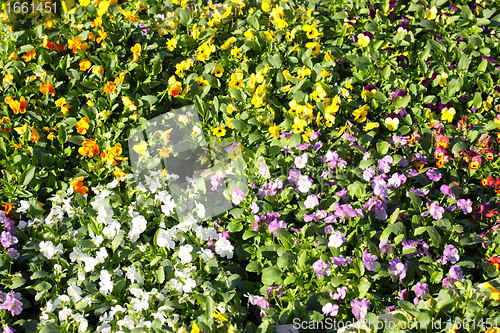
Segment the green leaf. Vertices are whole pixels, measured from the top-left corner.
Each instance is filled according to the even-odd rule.
[[[23,184],[24,186],[28,185],[33,178],[34,176],[36,167],[34,166],[30,166],[21,176],[19,180],[19,182]]]
[[[232,233],[238,232],[242,230],[243,228],[243,224],[239,221],[233,221],[229,223],[227,227],[228,227],[228,231]]]
[[[67,135],[66,131],[65,126],[61,125],[59,126],[58,137],[58,142],[59,140],[60,144],[64,144],[67,140]]]
[[[420,212],[420,208],[422,204],[422,201],[418,195],[412,191],[409,191],[409,195],[412,203],[415,209],[418,209]]]
[[[178,9],[180,18],[179,20],[183,25],[187,26],[192,22],[192,18],[190,13],[188,10],[181,8]]]
[[[273,67],[278,69],[281,68],[281,60],[279,54],[276,54],[271,57],[270,56],[267,60]]]
[[[258,273],[262,270],[261,264],[258,262],[250,262],[246,267],[246,271]]]
[[[81,239],[77,242],[77,246],[78,245],[82,247],[91,249],[95,248],[95,245],[91,240],[87,239]]]
[[[24,285],[27,281],[24,277],[15,277],[12,279],[12,283],[10,284],[10,288],[12,289],[16,289]]]
[[[392,231],[391,232],[395,234],[395,235],[399,235],[404,234],[406,229],[403,223],[399,222],[392,224],[388,226],[388,229]]]
[[[237,119],[233,119],[232,121],[231,119],[231,125],[240,133],[244,133],[248,131],[248,126],[242,121]]]
[[[431,238],[432,244],[436,247],[438,247],[440,243],[441,239],[441,238],[438,231],[432,226],[428,226],[427,229],[427,231],[429,235]]]
[[[248,16],[246,20],[250,27],[255,30],[258,31],[259,29],[259,22],[258,20],[255,16],[251,15],[249,16]]]
[[[146,107],[149,107],[154,105],[158,100],[159,99],[155,96],[149,95],[145,95],[147,96],[142,96],[141,99]]]
[[[119,246],[120,246],[122,240],[123,240],[125,233],[123,232],[119,232],[114,238],[112,242],[112,249],[114,253]]]
[[[390,218],[389,223],[392,224],[396,222],[399,216],[400,208],[397,208],[392,214]]]
[[[469,56],[465,53],[461,55],[459,62],[457,66],[457,70],[466,72],[468,69],[470,64],[470,60]]]
[[[398,97],[397,101],[396,102],[396,108],[405,108],[407,106],[411,99],[411,96],[409,95],[407,95],[401,98]]]
[[[364,298],[369,289],[371,285],[371,282],[368,281],[363,279],[358,287],[359,294],[358,298],[360,299]]]
[[[157,58],[153,65],[152,70],[155,75],[159,74],[162,70],[162,62],[161,58]]]
[[[275,281],[281,277],[281,272],[279,268],[275,267],[268,267],[263,270],[262,275],[262,281],[266,286],[270,286],[273,285]]]
[[[49,282],[45,281],[43,281],[34,286],[34,289],[39,292],[50,289],[52,286]]]
[[[378,141],[377,143],[377,147],[380,154],[382,155],[386,155],[390,147],[390,144],[388,142],[384,141]]]
[[[361,199],[365,197],[366,193],[365,188],[365,184],[362,183],[358,181],[353,182],[355,183],[349,185],[348,187],[349,193],[350,193],[354,195],[358,198]]]
[[[229,91],[232,97],[233,98],[240,102],[244,102],[245,100],[244,94],[243,93],[240,89],[234,88],[230,88]]]
[[[415,237],[421,234],[427,230],[427,228],[425,227],[417,227],[414,232],[414,235]]]
[[[161,285],[165,280],[165,275],[164,268],[161,266],[159,266],[157,270],[157,275],[158,281]]]
[[[47,272],[43,271],[38,271],[34,273],[30,276],[31,281],[32,280],[40,278],[45,278],[49,276],[49,274]]]
[[[463,5],[461,9],[462,11],[461,15],[463,19],[467,20],[471,20],[475,17],[474,16],[468,5]]]
[[[450,230],[451,228],[451,222],[447,219],[439,219],[441,220],[437,220],[433,221],[433,224],[437,227],[446,230]]]
[[[365,56],[361,56],[361,57],[356,58],[353,63],[361,71],[367,68],[371,65],[370,59],[369,58]]]
[[[483,59],[477,69],[477,70],[479,73],[483,73],[485,72],[487,68],[488,62],[486,59]]]
[[[288,252],[282,255],[283,256],[278,257],[277,262],[278,267],[283,268],[287,268],[293,266],[294,261],[294,257],[296,260],[296,256],[293,254]]]
[[[120,9],[119,7],[114,5],[110,5],[108,8],[108,12],[112,15],[114,16],[119,14],[120,13]]]
[[[260,140],[262,137],[261,133],[255,132],[249,135],[249,143],[251,144],[256,141]]]
[[[40,329],[39,333],[60,333],[61,331],[54,325],[45,325]]]

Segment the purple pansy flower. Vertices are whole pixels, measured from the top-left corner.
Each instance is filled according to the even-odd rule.
[[[295,165],[298,169],[302,169],[303,168],[307,165],[308,160],[308,156],[309,157],[307,153],[305,153],[299,156],[296,156],[294,160]]]
[[[211,186],[211,191],[216,191],[218,187],[223,185],[222,183],[222,179],[219,174],[220,173],[216,173],[216,174],[210,177],[212,188]]]
[[[352,262],[352,260],[351,258],[347,258],[343,255],[341,255],[334,257],[332,260],[333,264],[337,265],[338,266],[343,266],[343,267],[347,266],[348,263]]]
[[[308,195],[308,196],[304,202],[305,207],[309,209],[311,209],[319,205],[319,201],[317,196],[313,194],[314,195]]]
[[[448,245],[447,245],[443,252],[443,256],[441,257],[440,262],[443,265],[449,262],[452,264],[454,264],[460,260],[460,256],[457,248],[450,244]]]
[[[402,284],[402,280],[406,277],[406,275],[408,268],[408,264],[401,262],[403,261],[399,258],[394,258],[389,261],[390,266],[389,270],[390,274],[394,275],[395,276],[399,276],[399,283]]]
[[[284,296],[285,294],[284,290],[283,289],[283,285],[278,285],[280,286],[272,286],[267,288],[266,291],[266,297],[270,297],[274,295],[276,298],[280,298]]]
[[[397,173],[394,173],[388,181],[387,186],[389,187],[393,187],[398,188],[403,184],[406,182],[407,178],[405,175]]]
[[[325,275],[329,276],[331,274],[331,270],[328,268],[332,265],[329,263],[325,263],[322,259],[318,259],[313,265],[312,268],[313,268],[315,272],[317,277],[320,278]]]
[[[390,171],[390,167],[393,162],[393,160],[392,156],[388,155],[385,156],[385,157],[378,161],[378,167],[381,172],[385,174],[389,172]]]
[[[12,316],[21,314],[22,310],[22,306],[23,304],[20,300],[20,299],[12,289],[6,296],[5,301],[0,305],[0,309],[10,311]]]
[[[0,236],[0,241],[2,245],[4,248],[8,248],[12,245],[18,243],[18,239],[10,233],[7,231],[3,231],[1,235]]]
[[[449,271],[449,274],[452,279],[460,281],[464,281],[465,279],[463,276],[460,266],[454,265],[456,266],[452,266]]]
[[[297,149],[301,151],[302,151],[308,148],[311,144],[307,142],[306,143],[300,144],[296,146]]]
[[[399,96],[403,97],[407,95],[407,91],[404,89],[397,89],[391,95],[391,99],[392,97],[393,101],[396,101],[397,97]]]
[[[340,307],[336,304],[333,304],[330,302],[326,304],[326,305],[322,307],[322,311],[324,315],[329,315],[333,317],[334,317],[338,314],[339,308]]]
[[[414,291],[417,297],[421,297],[424,294],[430,294],[428,289],[428,285],[429,284],[425,283],[418,282],[415,286],[415,287]]]
[[[431,168],[426,171],[426,174],[432,181],[437,182],[442,178],[442,174],[435,169],[433,168]]]
[[[459,201],[458,199],[457,205],[462,211],[465,214],[467,214],[472,212],[472,202],[470,199],[464,200],[466,199],[460,199]]]
[[[442,219],[443,217],[444,212],[444,208],[438,205],[437,203],[433,202],[432,203],[429,209],[430,215],[436,220]]]
[[[365,299],[361,300],[356,299],[351,301],[350,304],[352,308],[352,312],[353,314],[356,318],[358,320],[366,317],[367,314],[370,307],[370,302],[368,299],[364,298]]]
[[[377,270],[375,269],[378,263],[377,261],[378,257],[375,255],[368,252],[368,249],[365,249],[365,250],[362,257],[362,261],[366,269],[370,271],[374,272]]]
[[[332,298],[335,300],[341,300],[345,299],[347,292],[347,287],[345,286],[341,287],[337,287],[337,292],[332,295]]]
[[[396,244],[389,244],[389,243],[388,239],[382,239],[379,244],[379,248],[382,254],[390,253],[392,256],[392,247],[396,246],[394,245]]]
[[[278,237],[278,233],[277,235],[275,231],[277,229],[286,229],[287,227],[287,223],[282,220],[279,220],[279,221],[276,219],[271,222],[270,222],[268,226],[268,230],[276,237]]]
[[[363,179],[366,181],[370,181],[370,180],[376,173],[374,169],[372,168],[367,168],[363,173]]]
[[[232,192],[232,202],[234,205],[238,205],[243,201],[245,197],[245,193],[242,190],[238,189],[234,189]]]

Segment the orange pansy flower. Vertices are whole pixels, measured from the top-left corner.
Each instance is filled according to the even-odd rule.
[[[98,30],[99,37],[96,40],[96,41],[99,45],[103,40],[107,38],[107,34],[103,29],[99,29],[101,30]]]
[[[39,133],[36,131],[34,127],[32,127],[31,130],[32,130],[31,135],[31,141],[35,143],[37,143],[39,141],[40,137]]]
[[[81,71],[85,71],[88,70],[91,66],[91,62],[87,59],[82,59],[81,61],[80,59],[79,66]]]
[[[36,55],[36,51],[34,50],[30,50],[32,51],[28,51],[27,54],[23,56],[24,61],[27,62],[28,62],[35,58]]]
[[[46,84],[42,84],[39,89],[40,92],[45,94],[46,93],[51,94],[55,94],[55,90],[53,88],[54,86],[48,80]]]
[[[80,119],[75,125],[76,128],[78,133],[83,135],[87,133],[87,131],[89,128],[89,120],[87,117],[83,117],[85,118]]]
[[[116,87],[112,81],[108,81],[108,83],[104,88],[104,92],[107,94],[115,93],[116,91]]]

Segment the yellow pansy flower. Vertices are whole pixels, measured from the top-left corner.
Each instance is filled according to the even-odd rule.
[[[365,104],[365,105],[353,111],[353,115],[355,116],[355,121],[359,122],[363,122],[366,121],[367,110],[370,108],[369,106]]]
[[[357,39],[358,37],[358,44],[362,47],[367,47],[370,42],[370,38],[369,37],[364,35],[365,34],[358,34]]]
[[[134,145],[133,150],[137,153],[141,155],[144,155],[147,148],[147,145],[145,141],[142,141],[142,142],[136,145]]]
[[[456,113],[456,110],[452,107],[450,108],[444,108],[443,111],[442,109],[441,120],[446,121],[448,121],[450,124],[453,120],[453,118]]]
[[[399,119],[397,118],[389,118],[389,117],[385,119],[385,123],[387,127],[390,131],[396,131],[398,128],[399,123]]]

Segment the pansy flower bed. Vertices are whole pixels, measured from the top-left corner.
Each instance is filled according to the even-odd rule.
[[[372,330],[430,332],[436,330],[450,332],[497,332],[500,328],[500,287],[495,283],[500,267],[499,198],[500,190],[500,94],[499,7],[496,1],[274,1],[131,1],[67,1],[4,2],[0,16],[0,153],[1,187],[0,321],[4,332],[276,332],[282,325],[293,325],[301,332],[336,332],[324,323],[332,319],[344,323],[370,319]],[[176,114],[170,125],[157,126],[147,141],[133,134],[159,117]],[[389,312],[400,321],[395,327],[376,325]],[[182,128],[188,147],[182,151],[173,143]],[[177,115],[176,111],[188,107],[198,114]],[[204,203],[213,196],[214,207]],[[410,330],[405,323],[419,323]]]

